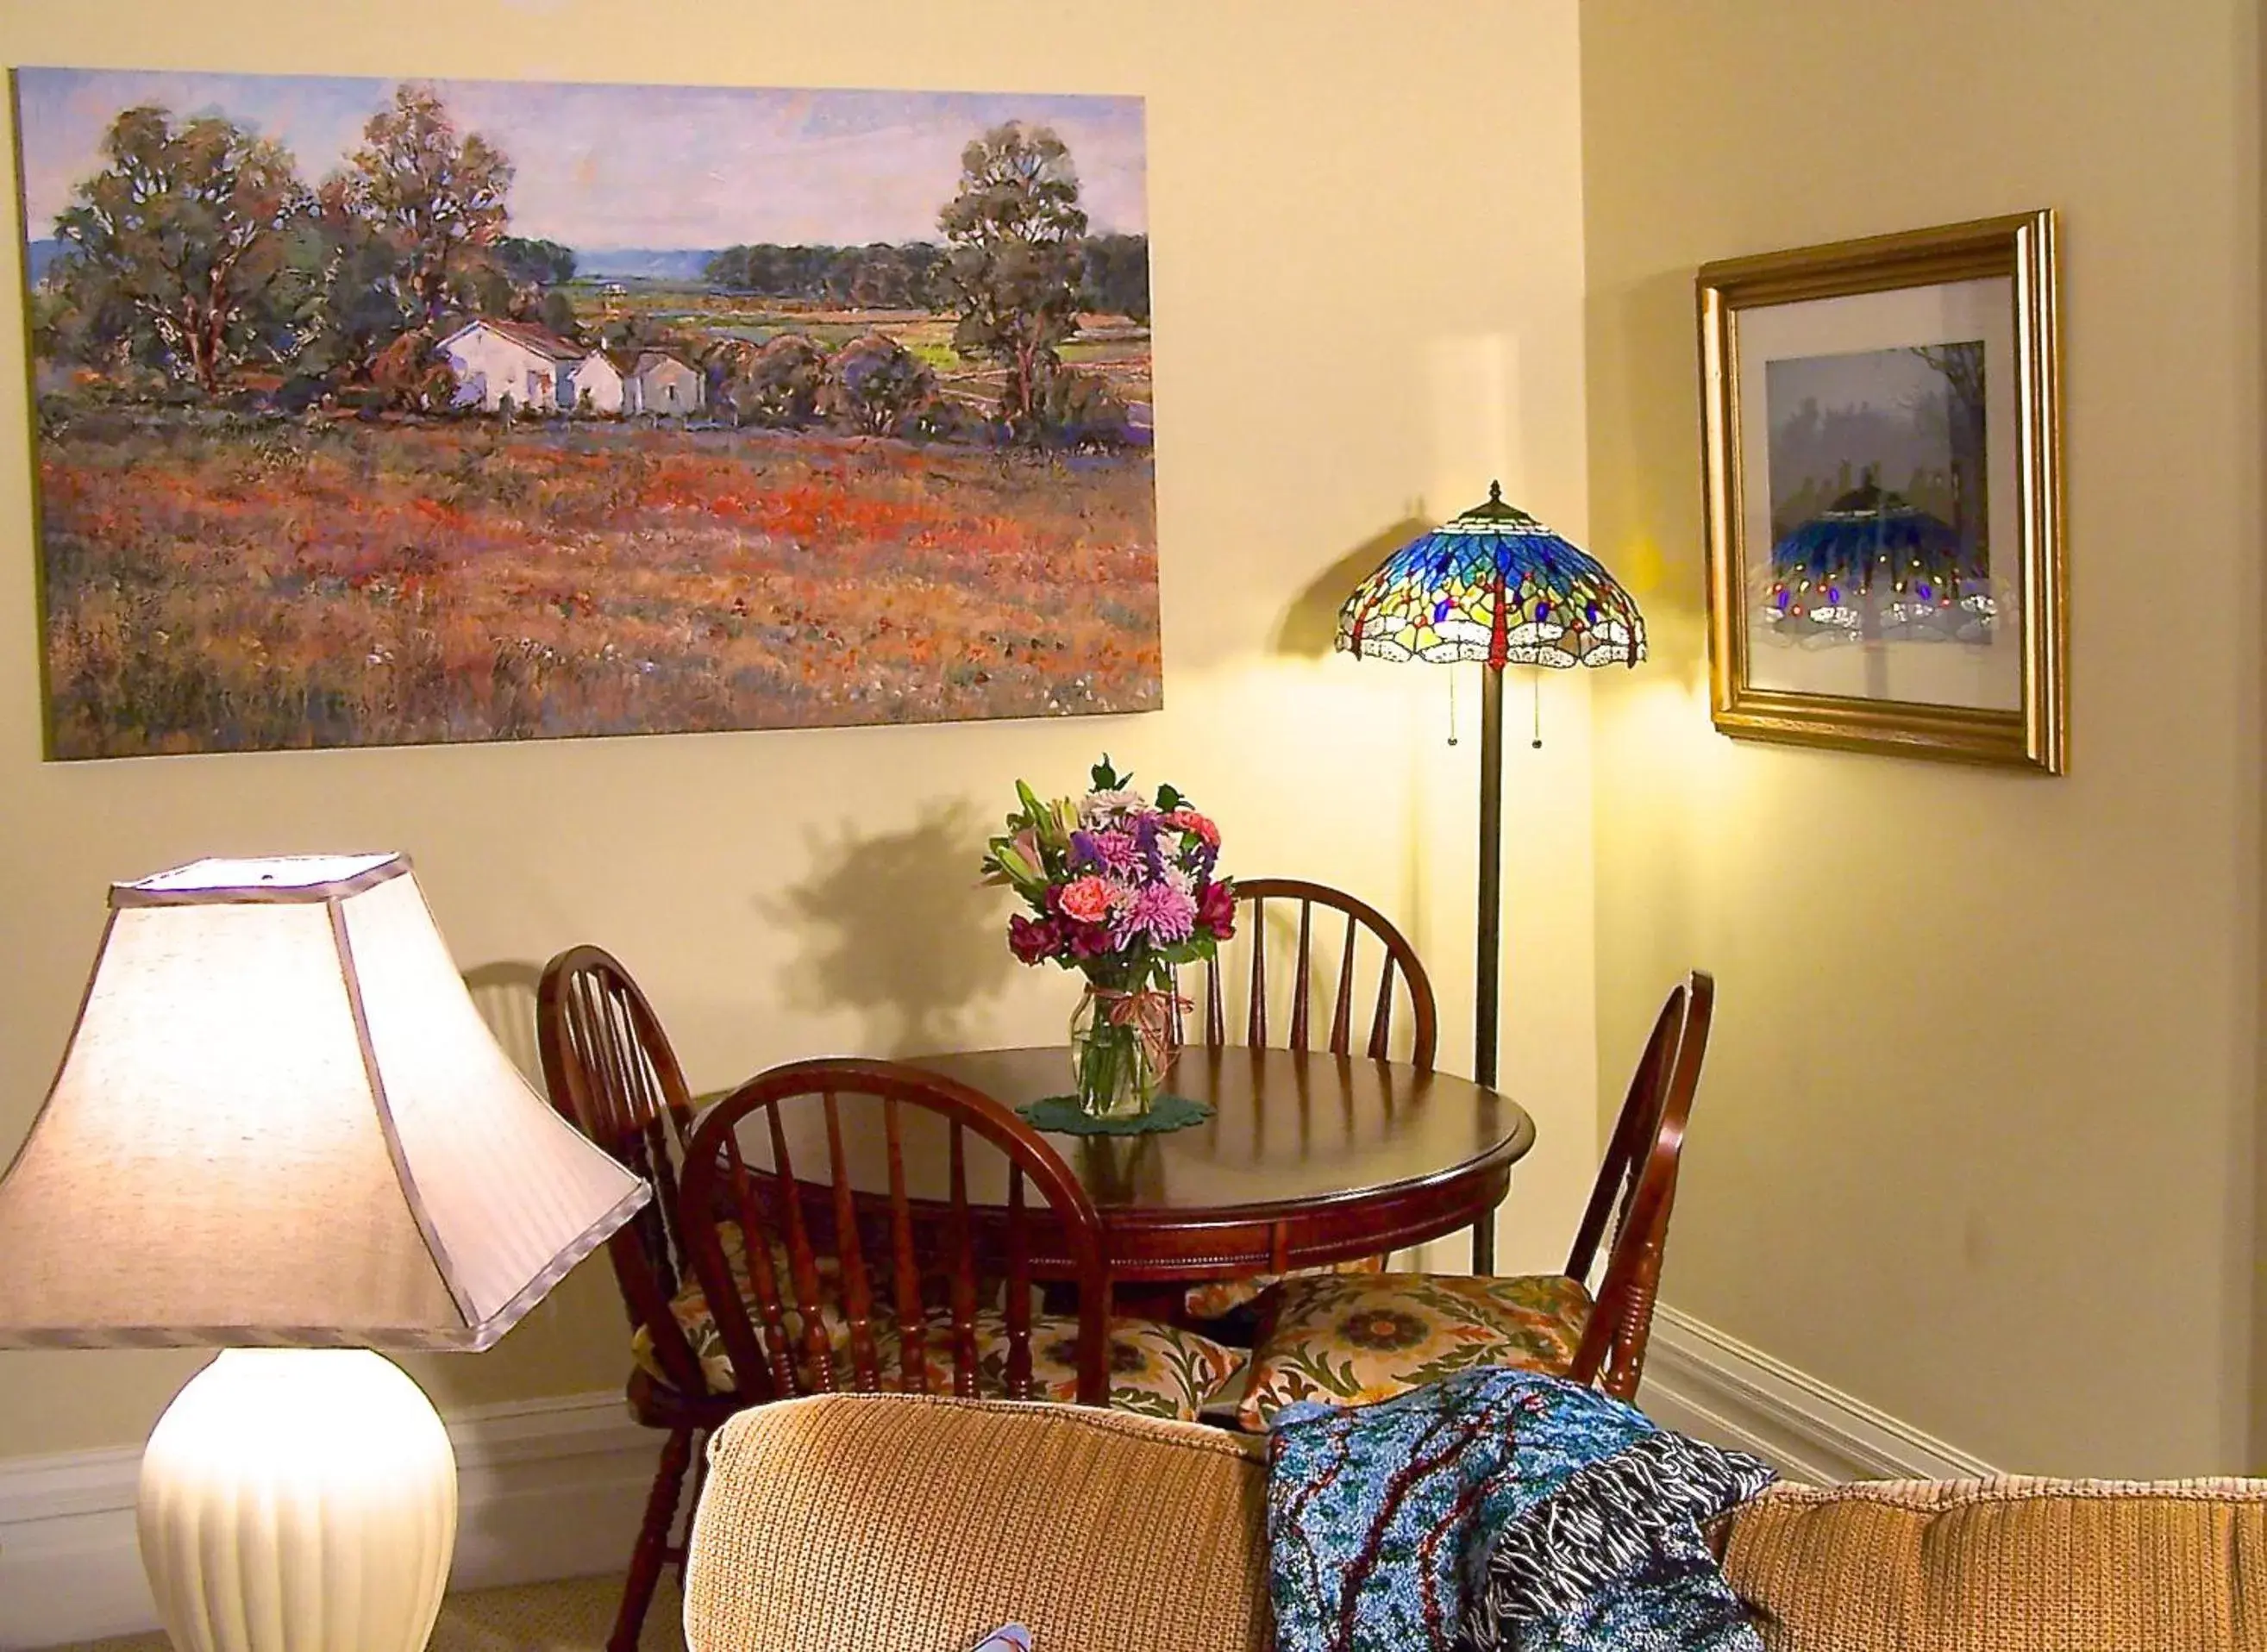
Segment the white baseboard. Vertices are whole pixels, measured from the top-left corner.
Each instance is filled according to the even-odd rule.
[[[633,1422],[619,1391],[480,1406],[446,1419],[459,1472],[459,1521],[451,1587],[480,1588],[601,1573],[625,1567],[655,1468],[662,1436]],[[0,1460],[0,1652],[10,1652],[156,1629],[158,1626],[140,1565],[134,1515],[141,1451],[131,1448]]]
[[[1945,1479],[1992,1477],[2001,1471],[1666,1305],[1657,1309],[1637,1404],[1663,1426],[1761,1457],[1790,1479],[1821,1484],[1865,1479]]]

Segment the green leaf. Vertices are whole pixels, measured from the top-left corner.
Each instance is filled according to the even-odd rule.
[[[1160,786],[1157,795],[1157,806],[1163,811],[1170,813],[1184,806],[1186,798],[1170,783]]]
[[[1093,789],[1104,791],[1122,789],[1130,784],[1132,777],[1131,774],[1121,775],[1116,772],[1106,752],[1090,771],[1090,778]]]
[[[1045,811],[1045,805],[1026,782],[1019,779],[1016,783],[1019,800],[1023,805],[1023,818],[1018,824],[1036,824]]]

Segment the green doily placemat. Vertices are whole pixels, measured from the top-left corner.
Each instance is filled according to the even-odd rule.
[[[1190,1098],[1169,1094],[1158,1095],[1147,1113],[1133,1118],[1097,1120],[1081,1112],[1075,1096],[1067,1094],[1045,1098],[1016,1109],[1021,1117],[1039,1130],[1077,1135],[1126,1135],[1169,1132],[1204,1121],[1213,1116],[1211,1108]]]

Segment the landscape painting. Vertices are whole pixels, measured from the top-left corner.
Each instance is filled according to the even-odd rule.
[[[32,371],[48,751],[55,759],[1133,712],[1161,705],[1143,109],[1134,98],[387,80],[26,69],[14,72]]]

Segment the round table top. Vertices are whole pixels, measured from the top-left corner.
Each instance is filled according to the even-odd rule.
[[[1140,1135],[1050,1135],[1108,1222],[1111,1218],[1262,1220],[1293,1213],[1312,1218],[1336,1205],[1420,1194],[1427,1189],[1501,1175],[1534,1144],[1530,1117],[1511,1099],[1471,1081],[1397,1062],[1233,1046],[1185,1048],[1166,1076],[1164,1089],[1211,1106],[1210,1120],[1176,1130]],[[1067,1046],[963,1053],[913,1058],[913,1064],[940,1073],[1016,1107],[1068,1090],[1074,1070]]]

